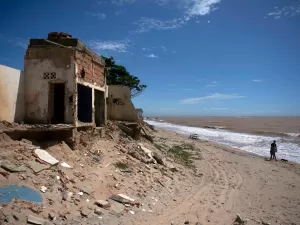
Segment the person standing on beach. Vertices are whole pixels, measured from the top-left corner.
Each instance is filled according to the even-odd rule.
[[[274,140],[275,141],[271,144],[270,155],[270,160],[275,159],[277,161],[276,155],[277,149],[276,141]]]

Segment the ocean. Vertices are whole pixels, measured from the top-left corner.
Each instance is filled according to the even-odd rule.
[[[200,139],[218,143],[226,145],[231,147],[236,148],[249,152],[262,156],[269,157],[270,155],[270,145],[276,139],[278,151],[276,155],[278,160],[281,159],[286,159],[293,162],[300,163],[300,133],[288,133],[284,136],[280,135],[276,136],[271,136],[251,134],[247,133],[236,132],[220,129],[223,127],[213,129],[209,128],[195,127],[191,126],[179,125],[163,121],[164,120],[145,120],[146,122],[159,128],[176,132],[189,137],[190,134],[198,134]]]

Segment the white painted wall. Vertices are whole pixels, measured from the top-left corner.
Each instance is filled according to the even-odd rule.
[[[0,120],[5,120],[9,122],[21,122],[24,118],[24,74],[22,71],[18,70],[2,65],[0,65]]]
[[[48,123],[50,118],[48,113],[49,93],[49,87],[51,82],[56,83],[65,83],[65,123],[74,124],[73,108],[73,104],[69,104],[69,97],[73,95],[75,78],[74,71],[75,73],[74,61],[71,56],[68,65],[61,66],[57,65],[60,63],[55,62],[50,59],[25,59],[25,100],[26,98],[25,105],[26,111],[25,116],[26,122],[43,123]],[[43,74],[46,72],[56,72],[56,79],[44,79]],[[74,95],[73,98],[75,100]]]

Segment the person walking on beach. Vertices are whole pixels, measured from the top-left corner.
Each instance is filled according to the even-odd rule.
[[[277,149],[276,141],[274,140],[275,141],[271,144],[270,153],[270,160],[275,159],[277,161],[276,155]]]

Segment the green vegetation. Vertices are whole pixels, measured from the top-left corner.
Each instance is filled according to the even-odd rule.
[[[128,86],[130,89],[132,98],[137,96],[141,94],[145,89],[147,86],[143,84],[140,84],[140,80],[135,76],[131,75],[124,66],[116,64],[114,58],[112,57],[108,58],[103,56],[101,57],[105,60],[107,75],[106,79],[108,85],[121,85]]]
[[[114,164],[118,169],[123,170],[129,170],[130,169],[128,165],[126,163],[122,162],[117,162]]]
[[[186,150],[190,150],[191,149],[187,148],[183,145],[175,145],[168,150],[168,154],[172,156],[176,162],[180,163],[187,167],[191,168],[195,167],[194,166],[192,159],[191,160],[192,154]]]

